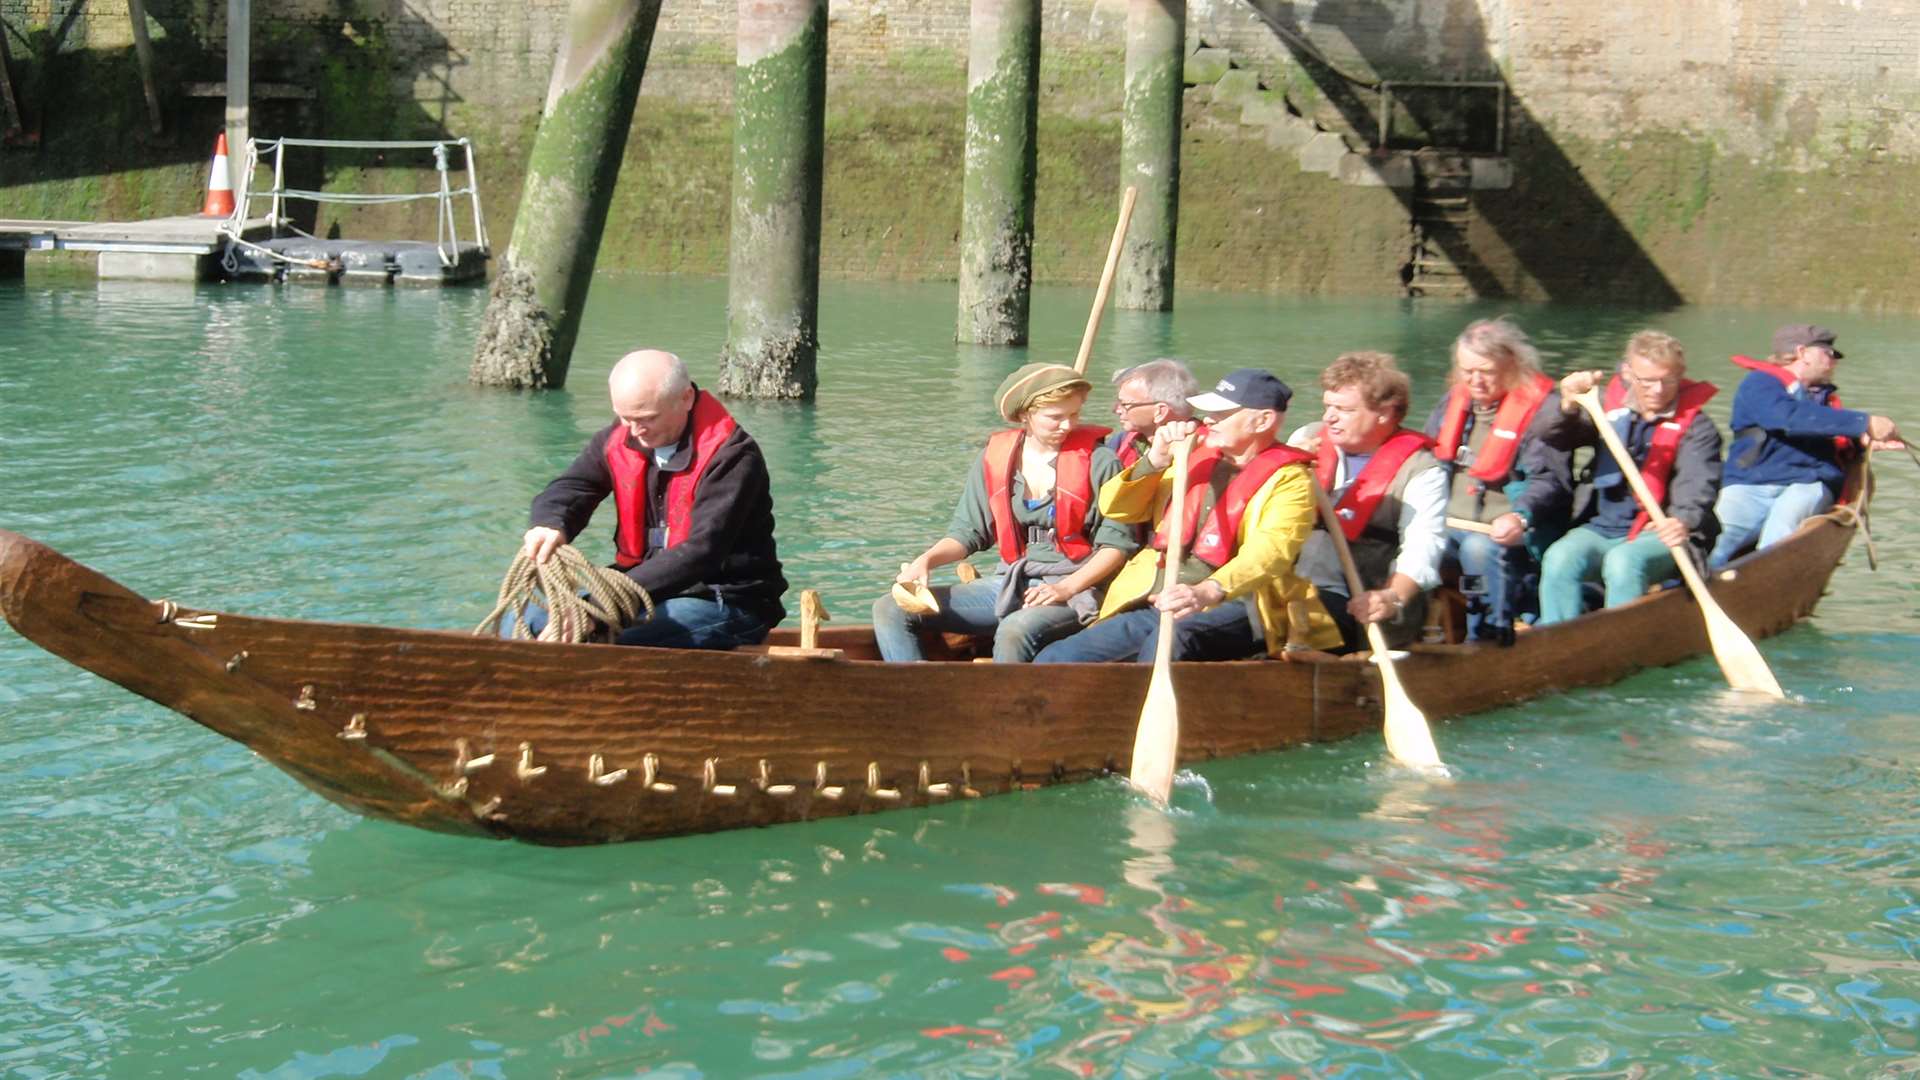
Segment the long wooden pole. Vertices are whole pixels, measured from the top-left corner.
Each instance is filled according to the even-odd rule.
[[[1426,716],[1405,692],[1383,633],[1377,624],[1369,622],[1365,626],[1372,657],[1380,671],[1383,685],[1384,736],[1387,749],[1394,758],[1417,768],[1434,768],[1442,765]],[[1358,598],[1366,591],[1353,558],[1341,523],[1324,490],[1316,482],[1313,487],[1321,519],[1338,555],[1352,598]]]
[[[1125,189],[1119,214],[1106,261],[1093,303],[1083,338],[1074,366],[1076,373],[1084,374],[1090,357],[1101,320],[1111,292],[1114,278],[1138,192],[1134,186]]]
[[[1163,608],[1159,614],[1158,638],[1152,675],[1136,732],[1129,775],[1131,784],[1162,806],[1168,802],[1177,761],[1179,734],[1178,706],[1171,678],[1171,654],[1175,623],[1171,612]],[[1161,593],[1178,582],[1183,553],[1184,513],[1187,485],[1188,460],[1192,439],[1186,438],[1172,446],[1173,495],[1165,516],[1169,535]]]
[[[149,113],[151,132],[156,135],[163,134],[163,116],[154,75],[154,57],[147,26],[145,0],[127,0],[127,4],[137,64]]]
[[[1712,596],[1693,563],[1691,554],[1681,546],[1670,546],[1676,566],[1702,612],[1712,650],[1732,688],[1785,698],[1783,690],[1750,637],[1729,617]],[[1574,399],[1589,413],[1601,438],[1656,527],[1670,518],[1649,490],[1640,471],[1605,415],[1597,390],[1590,389]]]

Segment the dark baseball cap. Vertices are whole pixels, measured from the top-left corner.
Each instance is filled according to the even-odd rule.
[[[1269,372],[1259,369],[1245,368],[1233,371],[1217,382],[1212,391],[1187,398],[1189,403],[1197,411],[1212,413],[1241,408],[1268,409],[1285,412],[1293,392],[1284,382]]]
[[[1831,350],[1835,358],[1843,358],[1843,354],[1835,347],[1836,335],[1833,330],[1813,324],[1791,324],[1778,329],[1772,337],[1772,350],[1775,355],[1784,355],[1804,346],[1823,346]]]

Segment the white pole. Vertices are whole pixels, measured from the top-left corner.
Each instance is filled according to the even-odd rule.
[[[227,49],[227,92],[225,122],[231,161],[245,152],[250,134],[250,74],[251,0],[228,0]],[[250,176],[233,177],[236,199],[242,198],[250,182]]]

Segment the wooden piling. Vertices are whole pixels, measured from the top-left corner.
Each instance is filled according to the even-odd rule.
[[[1179,180],[1186,0],[1128,0],[1122,136],[1122,187],[1133,185],[1139,189],[1138,203],[1118,272],[1115,302],[1121,308],[1137,310],[1171,310],[1173,304]]]
[[[957,340],[968,344],[1021,345],[1027,343],[1031,292],[1041,0],[972,0],[971,15],[963,209],[961,237]]]
[[[572,0],[564,39],[554,65],[542,119],[533,144],[512,237],[496,273],[469,375],[474,383],[513,388],[558,388],[564,385],[660,7],[660,0]]]
[[[817,327],[828,0],[740,0],[738,7],[727,341],[722,352],[718,391],[734,398],[811,399],[817,386]]]

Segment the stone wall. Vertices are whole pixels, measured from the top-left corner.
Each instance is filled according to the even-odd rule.
[[[1220,50],[1258,99],[1216,100],[1209,80],[1189,91],[1180,257],[1182,285],[1283,291],[1396,292],[1407,255],[1412,196],[1301,170],[1301,131],[1366,151],[1378,134],[1376,81],[1502,81],[1509,94],[1503,129],[1516,180],[1508,191],[1475,191],[1463,242],[1483,264],[1482,287],[1520,297],[1669,299],[1920,307],[1886,269],[1907,262],[1898,238],[1920,231],[1920,214],[1899,179],[1920,154],[1920,0],[1252,0],[1189,0],[1190,44]],[[402,138],[450,131],[477,139],[492,235],[507,236],[565,0],[283,0],[255,6],[255,79],[309,95],[257,103],[256,132]],[[12,212],[65,217],[147,213],[195,200],[219,101],[186,97],[184,84],[222,79],[226,0],[148,0],[171,128],[166,138],[144,137],[123,0],[0,0],[27,109],[43,117],[40,149],[0,152],[0,184]],[[955,268],[967,0],[835,0],[831,5],[825,270],[849,276],[951,277]],[[724,271],[734,0],[669,0],[657,35],[602,264],[679,273]],[[1046,6],[1036,274],[1043,280],[1086,280],[1097,270],[1109,226],[1117,152],[1124,0],[1050,0]],[[319,165],[315,182],[401,190],[419,179],[397,163],[336,156]],[[420,228],[416,212],[385,207],[316,217],[350,235]],[[1402,139],[1445,128],[1445,116],[1394,128]],[[66,26],[57,57],[39,53]]]

